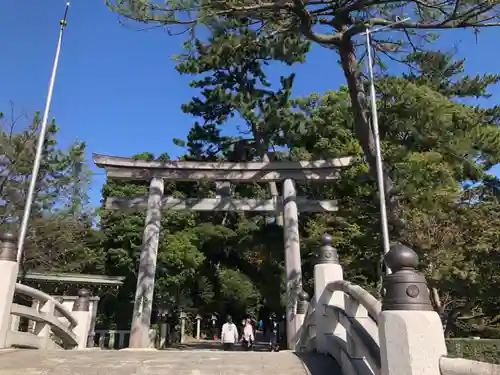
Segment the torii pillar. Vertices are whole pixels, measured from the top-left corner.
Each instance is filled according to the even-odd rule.
[[[283,185],[283,222],[286,278],[286,325],[287,345],[288,349],[293,349],[296,332],[295,318],[298,293],[302,288],[301,258],[300,249],[299,229],[295,182],[291,179],[285,179]]]
[[[161,226],[161,210],[162,198],[164,191],[164,181],[160,178],[153,178],[150,183],[145,226],[143,238],[143,244],[141,252],[138,272],[137,285],[135,296],[129,347],[132,348],[149,348],[149,332],[152,312],[154,289],[157,256]]]

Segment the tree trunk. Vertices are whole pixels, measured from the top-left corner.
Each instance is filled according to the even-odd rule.
[[[364,87],[360,78],[360,71],[353,44],[351,40],[347,40],[340,45],[338,49],[341,63],[347,83],[352,109],[354,120],[355,135],[359,142],[362,148],[371,173],[376,179],[376,154],[374,136],[369,120],[367,104],[367,98],[365,92]],[[400,227],[404,224],[399,217],[397,211],[398,203],[391,194],[393,189],[393,182],[389,175],[386,165],[384,165],[384,174],[383,179],[388,218],[392,228],[392,233],[397,236],[399,231],[395,229]]]
[[[430,291],[431,291],[430,295],[432,303],[437,313],[441,315],[444,313],[443,307],[439,293],[438,289],[435,287],[430,287]]]
[[[363,86],[359,77],[358,65],[352,41],[347,41],[340,46],[339,51],[342,66],[347,83],[351,102],[354,119],[355,134],[364,152],[367,162],[372,170],[376,172],[376,158],[374,138],[371,129],[365,106],[367,101]]]

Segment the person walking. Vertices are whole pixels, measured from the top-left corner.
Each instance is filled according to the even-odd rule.
[[[238,334],[238,330],[236,326],[232,321],[232,317],[228,315],[226,321],[222,327],[221,338],[221,342],[225,351],[231,351],[234,349],[234,345],[238,340],[239,335]]]
[[[244,350],[248,351],[252,349],[255,339],[254,333],[254,329],[253,327],[250,319],[245,319],[245,324],[243,330],[242,341]]]
[[[280,339],[279,334],[280,329],[279,324],[276,317],[276,314],[272,313],[270,318],[269,331],[269,347],[270,351],[279,351],[279,343]]]

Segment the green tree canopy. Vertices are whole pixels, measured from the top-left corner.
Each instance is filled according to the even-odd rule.
[[[42,159],[34,196],[25,248],[23,265],[26,270],[60,270],[82,272],[99,269],[99,255],[86,244],[93,237],[92,216],[87,204],[87,188],[90,175],[85,162],[85,143],[75,142],[66,149],[62,149],[57,141],[58,127],[54,119],[48,126],[47,135],[42,154]],[[18,232],[23,213],[34,161],[41,120],[39,112],[32,117],[17,111],[11,103],[10,115],[1,114],[0,123],[0,196],[0,225],[3,231]]]
[[[107,5],[123,17],[145,23],[164,25],[169,28],[179,27],[189,31],[192,37],[199,28],[218,31],[222,24],[228,34],[239,35],[225,23],[239,22],[256,31],[259,40],[272,39],[277,36],[298,37],[337,52],[340,58],[340,65],[346,80],[353,118],[354,132],[372,173],[376,172],[376,157],[374,135],[371,129],[367,106],[368,102],[360,63],[364,55],[362,39],[367,28],[390,27],[394,32],[389,38],[386,33],[371,34],[371,43],[376,54],[375,60],[383,66],[386,59],[404,61],[408,53],[420,52],[439,36],[435,33],[442,30],[470,28],[477,31],[481,28],[500,26],[500,4],[498,0],[466,1],[454,0],[438,3],[415,1],[393,1],[389,2],[369,1],[349,1],[331,2],[326,0],[310,1],[291,0],[266,2],[241,0],[219,1],[207,1],[187,0],[162,4],[149,0],[106,0]],[[393,184],[390,174],[384,174],[384,187],[391,221],[396,225],[403,225],[399,216],[398,203],[394,201]],[[392,167],[386,163],[386,168]]]

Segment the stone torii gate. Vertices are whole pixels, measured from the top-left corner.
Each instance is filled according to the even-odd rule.
[[[287,303],[286,310],[288,347],[292,348],[297,329],[295,321],[295,313],[298,293],[302,287],[301,264],[298,219],[298,211],[307,212],[333,212],[338,210],[337,202],[333,200],[309,200],[305,197],[296,197],[295,181],[323,181],[339,179],[340,169],[347,167],[353,158],[347,157],[332,160],[263,162],[208,162],[186,161],[148,161],[97,154],[93,154],[94,163],[99,167],[106,169],[107,178],[113,180],[135,180],[150,181],[149,196],[130,199],[111,197],[106,200],[105,205],[107,209],[117,210],[121,209],[146,210],[146,219],[138,275],[130,340],[130,348],[147,348],[152,306],[162,210],[227,211],[283,212],[283,223],[284,237],[285,263],[287,283]],[[164,182],[184,181],[212,181],[216,183],[217,198],[177,198],[164,196]],[[269,199],[237,199],[231,197],[231,183],[270,182],[283,181],[282,196]]]

